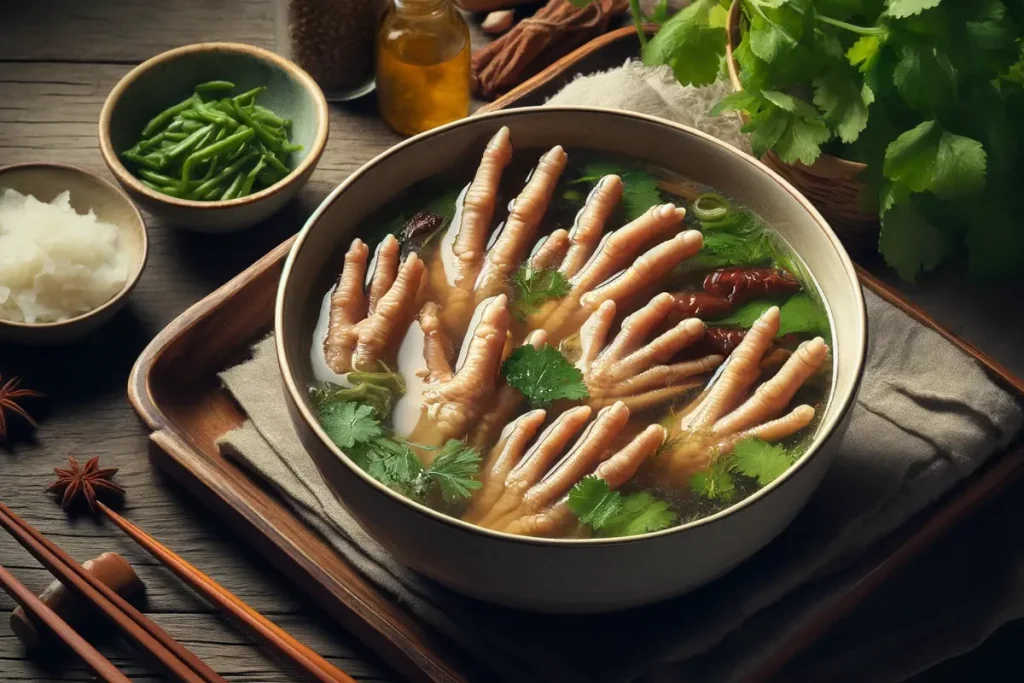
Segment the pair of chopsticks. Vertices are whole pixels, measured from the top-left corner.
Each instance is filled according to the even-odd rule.
[[[94,577],[61,549],[0,502],[0,524],[67,587],[95,606],[127,636],[142,651],[150,654],[177,679],[189,683],[227,683],[218,674],[115,592]],[[310,650],[217,583],[106,506],[99,502],[99,508],[116,525],[214,605],[234,616],[277,653],[294,664],[311,679],[323,683],[354,683],[353,679]],[[28,614],[49,627],[58,638],[68,645],[100,680],[112,683],[123,683],[129,680],[26,587],[0,565],[0,586],[24,607]]]

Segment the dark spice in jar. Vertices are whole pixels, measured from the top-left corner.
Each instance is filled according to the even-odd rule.
[[[374,43],[375,29],[382,7],[382,0],[286,0],[288,4],[288,30],[292,59],[310,74],[325,91],[343,91],[357,89],[372,80],[374,72]]]

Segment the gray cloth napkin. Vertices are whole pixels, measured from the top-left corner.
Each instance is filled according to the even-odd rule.
[[[404,568],[360,528],[334,498],[299,443],[288,418],[271,338],[256,345],[252,359],[221,374],[223,381],[251,419],[221,440],[221,449],[271,483],[304,520],[319,531],[352,564],[424,622],[462,648],[479,666],[485,680],[587,682],[646,680],[738,681],[808,620],[817,605],[844,590],[856,577],[850,564],[869,547],[948,490],[1011,440],[1023,422],[1020,408],[968,356],[869,292],[865,292],[871,333],[865,378],[837,459],[806,508],[775,541],[730,574],[690,595],[658,605],[599,617],[558,617],[524,614],[463,597]],[[573,81],[548,104],[596,105],[638,111],[695,126],[748,151],[749,145],[735,117],[711,117],[708,110],[726,90],[721,84],[705,88],[682,88],[669,72],[629,63],[618,69]],[[859,657],[842,659],[843,680],[867,680],[856,673],[885,671],[868,636],[857,644]],[[828,662],[816,662],[814,672],[839,670]],[[915,669],[903,661],[901,672]]]
[[[272,338],[258,343],[251,360],[221,373],[225,385],[249,416],[249,421],[221,439],[222,450],[273,484],[301,517],[318,530],[352,564],[429,626],[443,633],[478,662],[489,680],[593,681],[674,680],[688,674],[696,680],[737,681],[807,620],[816,605],[854,580],[845,569],[869,545],[889,533],[968,474],[1011,439],[1022,423],[1021,409],[968,356],[871,293],[865,292],[871,332],[865,378],[838,457],[806,508],[774,542],[727,576],[689,595],[659,605],[599,617],[555,617],[524,614],[462,597],[404,568],[360,528],[333,497],[295,435],[286,411]]]

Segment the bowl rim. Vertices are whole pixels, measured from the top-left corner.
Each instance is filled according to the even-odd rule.
[[[503,110],[472,116],[411,137],[369,160],[334,189],[313,212],[297,235],[284,263],[275,300],[274,320],[275,346],[281,377],[295,411],[318,440],[354,474],[379,492],[414,512],[461,532],[486,537],[490,540],[550,547],[591,548],[636,543],[658,539],[699,527],[715,524],[770,495],[809,463],[848,415],[862,381],[867,350],[867,314],[862,290],[852,261],[828,223],[805,196],[782,177],[759,160],[708,134],[687,126],[649,115],[602,107],[574,106],[534,106]],[[435,510],[402,495],[385,486],[362,470],[329,439],[305,403],[306,392],[296,386],[282,335],[275,333],[283,328],[284,301],[295,261],[309,234],[336,199],[375,165],[425,140],[480,121],[558,112],[596,114],[639,120],[702,139],[720,147],[772,180],[807,212],[829,240],[842,267],[852,284],[856,313],[847,311],[843,315],[856,315],[860,334],[849,339],[854,366],[853,382],[848,392],[840,398],[839,409],[824,429],[820,429],[800,459],[775,480],[743,499],[711,515],[660,531],[625,537],[579,539],[543,538],[517,535],[486,529]],[[833,382],[829,404],[837,399],[836,388]],[[833,308],[822,294],[831,321]]]
[[[189,209],[222,209],[246,205],[259,201],[276,193],[308,172],[315,166],[325,149],[329,133],[329,111],[326,99],[320,87],[310,75],[295,63],[269,50],[242,43],[224,42],[202,42],[170,49],[146,60],[133,68],[120,79],[105,99],[98,122],[100,150],[105,162],[118,181],[152,201]],[[139,181],[120,160],[113,146],[109,132],[112,115],[124,92],[139,76],[158,65],[172,61],[184,55],[214,52],[218,51],[239,53],[268,62],[282,69],[299,82],[315,101],[317,128],[316,136],[305,158],[286,176],[272,185],[248,196],[229,200],[201,201],[176,198],[152,190]]]
[[[0,319],[0,326],[30,330],[56,329],[78,323],[101,313],[105,310],[115,306],[132,292],[141,278],[148,262],[149,252],[149,244],[148,227],[141,212],[124,190],[105,178],[93,172],[68,164],[48,162],[24,162],[0,167],[0,187],[3,187],[2,179],[5,174],[11,171],[35,168],[54,169],[76,173],[90,177],[98,181],[116,194],[125,205],[131,209],[141,228],[142,242],[142,252],[134,276],[124,285],[120,291],[99,307],[69,319],[55,322],[30,323]]]

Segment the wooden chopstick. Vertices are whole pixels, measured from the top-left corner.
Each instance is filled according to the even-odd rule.
[[[276,625],[200,570],[195,567],[101,502],[97,502],[99,510],[141,546],[214,605],[238,619],[266,644],[282,657],[296,665],[313,680],[323,683],[355,683],[353,679]]]
[[[37,596],[13,576],[7,569],[0,565],[0,584],[6,592],[24,608],[25,612],[39,622],[44,624],[81,659],[95,676],[106,683],[131,683],[129,679],[89,643],[76,632]]]
[[[70,556],[0,502],[0,524],[44,566],[67,587],[102,611],[106,617],[117,625],[142,651],[150,653],[178,679],[187,683],[227,683],[218,674],[115,592],[90,574]]]

